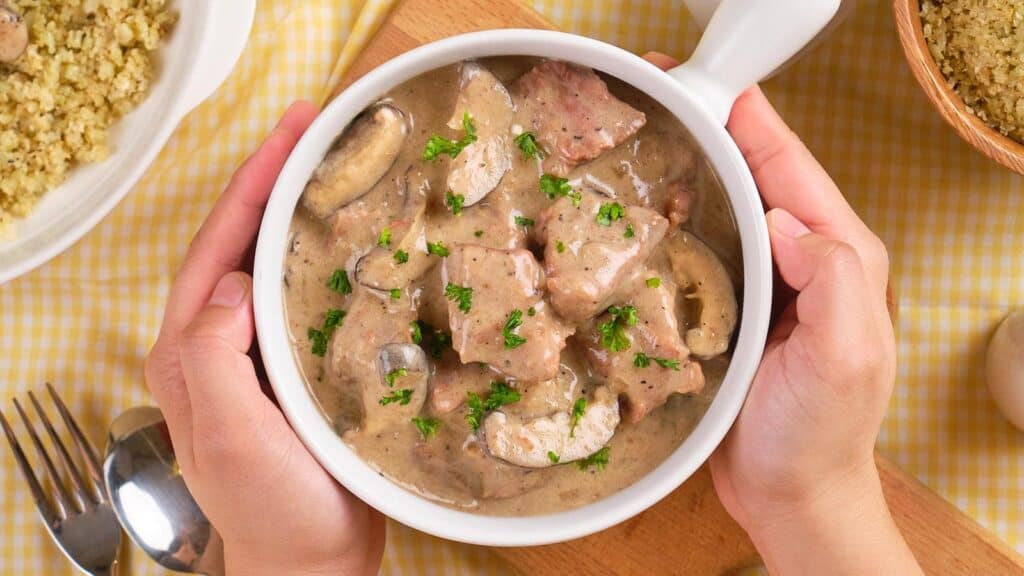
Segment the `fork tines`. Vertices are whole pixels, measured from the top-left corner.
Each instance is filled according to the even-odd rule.
[[[46,472],[54,493],[53,502],[48,498],[30,464],[10,424],[1,410],[0,421],[21,472],[27,482],[40,514],[45,522],[52,526],[64,519],[92,509],[107,500],[101,474],[99,462],[95,451],[52,386],[47,382],[47,390],[79,453],[89,480],[84,477],[82,471],[68,451],[33,391],[28,392],[29,399],[50,440],[50,445],[56,449],[63,473],[59,473],[50,454],[44,446],[29,417],[16,398],[13,404],[29,435],[38,458]],[[63,479],[64,475],[69,479],[70,489]]]

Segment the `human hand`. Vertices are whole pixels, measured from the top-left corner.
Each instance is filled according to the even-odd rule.
[[[226,568],[229,574],[376,574],[384,545],[384,518],[347,492],[328,475],[305,448],[273,402],[262,393],[249,351],[253,344],[252,278],[242,270],[252,249],[268,197],[289,153],[318,112],[311,103],[294,103],[258,151],[237,172],[194,239],[171,290],[161,332],[145,364],[146,381],[165,416],[184,479],[195,499],[224,539]]]
[[[886,508],[872,453],[895,379],[895,339],[886,304],[889,261],[884,245],[854,212],[832,180],[796,136],[785,125],[756,86],[743,94],[735,104],[727,127],[747,161],[765,203],[774,260],[787,289],[781,291],[783,311],[768,339],[764,357],[735,426],[710,461],[715,488],[728,512],[748,531],[769,566],[780,573],[801,572],[814,565],[815,547],[824,555],[846,550],[844,557],[823,559],[816,567],[836,574],[843,566],[873,573],[892,567],[891,559],[906,569],[915,565]],[[855,554],[868,554],[872,543],[885,546],[875,564],[857,564]],[[648,59],[665,68],[675,63],[666,56],[649,54]],[[854,546],[856,532],[869,531],[874,541]]]

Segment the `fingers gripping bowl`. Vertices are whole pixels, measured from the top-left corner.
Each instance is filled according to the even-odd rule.
[[[254,271],[257,332],[267,371],[282,408],[300,436],[326,469],[352,492],[386,514],[410,526],[446,538],[488,545],[533,545],[565,540],[596,532],[644,510],[679,485],[703,463],[727,432],[738,412],[761,355],[767,329],[771,290],[770,256],[763,213],[750,173],[722,125],[730,103],[710,103],[651,65],[628,53],[595,41],[559,33],[518,30],[506,30],[461,36],[425,46],[386,64],[352,86],[325,110],[297,147],[281,175],[267,210],[259,240]],[[429,344],[417,347],[409,323],[424,313],[421,309],[403,321],[403,332],[376,342],[375,335],[350,331],[351,346],[331,347],[330,360],[372,345],[375,359],[362,368],[377,378],[369,401],[357,402],[350,424],[341,424],[347,443],[321,411],[315,377],[292,349],[309,350],[311,333],[293,334],[289,321],[298,300],[289,297],[285,282],[299,220],[316,223],[317,214],[332,214],[353,198],[327,193],[300,198],[309,183],[337,181],[328,177],[331,148],[344,129],[387,132],[387,126],[402,110],[401,98],[380,104],[381,96],[426,73],[447,68],[454,79],[459,72],[453,66],[470,59],[476,62],[460,67],[501,70],[501,63],[487,58],[512,55],[527,63],[518,72],[547,60],[570,62],[578,69],[597,69],[619,94],[632,91],[652,105],[644,112],[663,110],[665,117],[682,121],[726,191],[737,232],[736,276],[742,279],[738,329],[731,348],[732,359],[704,416],[654,463],[609,490],[578,501],[560,504],[547,507],[486,506],[486,498],[470,489],[470,498],[463,501],[405,481],[385,457],[366,457],[371,449],[385,445],[376,436],[395,437],[386,420],[367,417],[390,408],[401,417],[406,441],[444,450],[437,437],[422,442],[430,423],[416,430],[410,419],[430,420],[439,408],[435,400],[426,400],[431,386]],[[489,370],[485,384],[477,392],[483,436],[470,433],[471,421],[459,433],[471,437],[485,459],[543,476],[556,467],[581,475],[573,466],[551,467],[555,460],[585,459],[598,455],[618,419],[636,419],[643,405],[633,401],[624,404],[620,414],[616,396],[596,381],[575,390],[567,406],[528,418],[514,410],[496,410],[514,394],[524,405],[530,395],[525,382],[541,387],[557,381],[565,356],[557,353],[567,331],[583,332],[597,324],[613,324],[619,315],[630,326],[626,304],[608,306],[615,298],[595,298],[586,312],[564,303],[557,308],[551,299],[533,298],[547,273],[546,289],[552,288],[552,261],[557,259],[559,241],[551,235],[561,209],[571,217],[576,200],[594,223],[615,200],[600,196],[598,183],[576,189],[571,183],[565,197],[550,200],[541,194],[536,219],[508,210],[513,226],[520,219],[535,219],[535,229],[527,233],[497,225],[481,228],[484,236],[507,234],[506,250],[476,240],[476,226],[468,228],[470,239],[443,246],[448,255],[442,259],[431,232],[410,236],[398,223],[412,227],[425,212],[429,231],[431,217],[438,221],[458,221],[452,205],[462,203],[462,216],[491,208],[501,199],[480,191],[481,187],[491,189],[516,166],[501,170],[501,164],[523,162],[521,157],[486,156],[488,166],[499,164],[498,175],[488,174],[460,181],[457,172],[460,157],[492,153],[487,148],[494,122],[484,122],[485,113],[474,110],[470,115],[453,114],[450,103],[441,120],[421,125],[417,114],[405,119],[409,138],[421,146],[426,133],[444,129],[450,145],[457,145],[466,134],[475,133],[476,151],[467,146],[449,162],[448,178],[431,182],[429,192],[416,173],[401,169],[393,189],[401,191],[401,217],[392,221],[387,239],[381,225],[360,226],[371,219],[354,218],[334,227],[345,239],[364,236],[381,246],[348,261],[329,265],[352,273],[346,282],[336,277],[334,287],[351,284],[353,293],[345,303],[349,315],[337,329],[340,318],[328,316],[322,332],[333,331],[337,339],[347,327],[366,325],[352,310],[374,310],[358,301],[374,299],[375,306],[411,310],[417,294],[403,285],[391,286],[396,270],[420,267],[437,269],[438,277],[418,288],[421,296],[428,290],[444,291],[432,301],[446,303],[435,324],[460,321],[473,325],[473,313],[486,311],[485,304],[500,304],[486,323],[502,320],[497,334],[466,336],[470,329],[451,325],[456,352],[442,351],[443,358],[460,360],[475,369]],[[611,225],[588,229],[587,233],[615,233],[639,242],[649,235],[667,234],[670,223],[653,209],[649,223],[642,220],[644,209],[623,196],[624,217],[608,216]],[[638,344],[626,353],[631,369],[664,370],[662,376],[673,376],[672,364],[700,366],[685,353],[687,341],[674,357]],[[511,429],[502,417],[514,424],[519,438],[546,426],[558,438],[543,446],[549,450],[517,452],[503,447],[500,431]],[[505,269],[515,270],[516,283],[527,284],[525,290],[486,293],[487,277]],[[807,27],[780,48],[778,57],[784,60],[818,30],[805,22]],[[504,364],[501,356],[531,346],[532,340],[544,344],[526,361]],[[580,441],[572,440],[575,401],[584,397],[589,407],[576,424],[583,433]],[[537,130],[542,149],[569,163],[583,161],[550,144]],[[742,88],[778,63],[767,58],[761,65],[745,73],[754,77],[734,79]],[[413,190],[432,195],[429,207],[417,206]],[[659,274],[667,285],[679,285],[668,264]],[[377,167],[373,174],[350,174],[350,180],[371,179],[390,170]],[[545,169],[568,174],[573,166],[550,162]],[[687,83],[711,85],[708,76],[693,77]],[[460,416],[443,420],[442,427],[464,422]],[[654,275],[640,276],[643,289],[657,290],[646,283]],[[517,74],[498,72],[499,81],[510,81]],[[507,351],[508,338],[526,341]],[[587,372],[586,361],[575,364],[577,374]],[[462,290],[475,287],[480,291],[466,299]],[[672,72],[683,77],[699,69],[683,69]],[[398,267],[398,251],[404,251],[408,259]],[[552,322],[543,331],[535,329],[541,320]],[[659,398],[650,409],[664,412]],[[552,509],[565,511],[543,515],[529,515]],[[375,265],[374,252],[387,256]],[[650,366],[641,369],[640,351]],[[479,269],[467,262],[488,261]],[[458,410],[472,411],[472,400]],[[346,144],[342,140],[334,150],[343,152]],[[374,274],[377,264],[389,273]],[[448,441],[448,449],[466,449]],[[561,188],[560,176],[548,174]],[[320,303],[320,319],[328,304]],[[332,414],[335,424],[346,419]],[[719,95],[729,90],[717,85]],[[365,206],[368,211],[385,203]],[[518,309],[520,323],[512,319]],[[423,249],[428,239],[434,247]],[[424,270],[426,278],[436,272]],[[553,364],[548,358],[555,351]]]

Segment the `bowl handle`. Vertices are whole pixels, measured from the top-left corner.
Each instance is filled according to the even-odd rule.
[[[226,80],[241,56],[249,38],[255,15],[256,0],[217,0],[209,3],[203,34],[202,45],[187,87],[184,92],[178,113],[182,117],[194,109],[214,93],[219,86]]]
[[[670,75],[693,91],[717,120],[724,125],[736,99],[745,89],[761,80],[787,61],[816,36],[832,20],[841,4],[841,0],[722,0],[712,17],[696,50],[687,62],[669,71]]]

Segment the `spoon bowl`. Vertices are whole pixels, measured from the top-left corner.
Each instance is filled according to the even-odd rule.
[[[223,574],[223,540],[200,509],[186,486],[178,466],[164,418],[158,409],[149,406],[127,410],[111,424],[103,467],[103,475],[115,513],[124,529],[134,543],[161,566],[175,571],[213,575]]]

